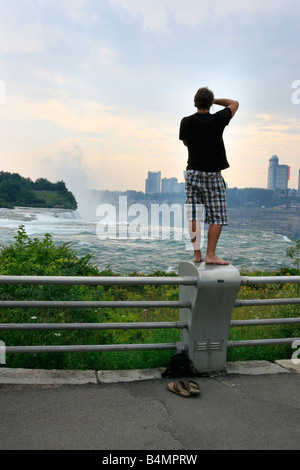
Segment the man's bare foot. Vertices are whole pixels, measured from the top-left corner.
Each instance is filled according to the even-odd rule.
[[[201,250],[195,250],[194,253],[194,257],[193,262],[199,263],[197,262],[202,262],[204,261],[203,257],[202,259]]]
[[[199,258],[194,257],[193,262],[197,263],[202,262],[206,261],[202,258],[199,259]]]
[[[206,264],[224,265],[228,265],[231,264],[227,261],[220,258],[216,256],[212,256],[210,257],[206,256],[205,261]]]

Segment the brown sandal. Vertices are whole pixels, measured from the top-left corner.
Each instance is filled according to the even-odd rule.
[[[199,386],[196,382],[189,380],[191,381],[186,382],[185,384],[186,388],[191,395],[196,395],[200,394],[200,390]]]
[[[191,395],[190,391],[188,390],[186,385],[184,382],[180,381],[175,381],[177,382],[171,382],[167,384],[167,386],[168,390],[184,397],[190,397]]]

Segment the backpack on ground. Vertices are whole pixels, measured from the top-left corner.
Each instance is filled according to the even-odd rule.
[[[168,377],[172,377],[177,378],[182,377],[199,376],[201,375],[196,369],[186,353],[178,353],[173,355],[170,359],[169,365],[165,371],[161,375],[162,378]]]

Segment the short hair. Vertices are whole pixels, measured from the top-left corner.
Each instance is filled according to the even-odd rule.
[[[208,109],[212,106],[214,99],[214,95],[212,91],[208,88],[207,87],[203,87],[199,89],[195,95],[194,100],[194,106],[200,109]]]

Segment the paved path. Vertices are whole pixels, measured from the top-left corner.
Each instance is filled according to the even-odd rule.
[[[185,455],[186,451],[199,456],[201,450],[234,449],[299,449],[300,397],[300,369],[291,369],[290,362],[275,364],[261,362],[255,363],[234,364],[228,368],[228,374],[196,379],[201,389],[201,396],[183,398],[168,391],[166,385],[171,379],[162,379],[140,371],[96,375],[93,371],[78,372],[77,381],[75,371],[67,371],[66,375],[58,371],[26,371],[0,368],[0,450],[38,449],[47,450],[94,450],[111,451],[99,455],[100,460],[110,453],[112,458],[129,455],[128,451],[146,450],[150,456],[161,450],[167,456],[169,452]],[[136,466],[140,460],[128,461],[130,467]],[[146,456],[141,453],[140,458],[145,463]]]

